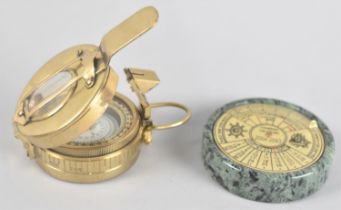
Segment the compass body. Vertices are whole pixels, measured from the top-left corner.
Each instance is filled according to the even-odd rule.
[[[330,131],[322,121],[310,112],[298,106],[283,101],[271,99],[247,99],[228,104],[217,110],[210,118],[205,128],[203,142],[202,154],[205,166],[210,172],[213,178],[229,191],[243,197],[253,200],[267,202],[283,202],[295,200],[308,196],[319,189],[326,180],[328,171],[334,154],[334,141]]]
[[[147,101],[145,94],[156,86],[160,82],[155,72],[148,70],[133,68],[124,69],[129,84],[138,97],[139,105],[135,105],[131,100],[116,91],[118,76],[109,63],[112,56],[129,43],[153,27],[159,17],[155,8],[147,7],[140,10],[114,28],[103,37],[99,46],[85,44],[72,47],[63,51],[52,58],[35,73],[24,89],[18,101],[13,120],[13,124],[15,136],[22,141],[29,157],[36,160],[40,167],[54,177],[66,181],[82,183],[89,183],[101,181],[114,177],[122,173],[132,166],[139,154],[141,142],[149,144],[152,140],[152,130],[169,128],[178,126],[189,120],[191,113],[186,107],[180,104],[167,102],[151,104]],[[167,125],[154,125],[151,116],[151,109],[163,106],[174,106],[184,110],[188,113],[183,120]]]

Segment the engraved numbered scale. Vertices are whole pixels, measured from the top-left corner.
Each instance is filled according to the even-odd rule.
[[[118,80],[117,73],[108,65],[112,56],[129,43],[150,29],[157,22],[158,14],[154,7],[146,7],[137,12],[112,30],[104,36],[99,47],[92,45],[81,45],[70,48],[57,55],[45,64],[33,77],[25,88],[18,102],[13,123],[16,137],[22,141],[27,151],[28,156],[36,160],[41,167],[52,176],[62,180],[83,183],[97,182],[114,177],[124,172],[134,163],[138,156],[141,142],[152,143],[152,130],[176,127],[186,122],[190,117],[191,113],[186,107],[180,104],[171,102],[155,103],[150,104],[144,95],[158,84],[159,80],[154,71],[132,68],[126,68],[125,73],[132,90],[137,94],[141,107],[136,107],[131,100],[116,91]],[[171,124],[161,125],[154,125],[151,116],[152,108],[163,107],[167,106],[177,107],[187,112],[182,120]]]
[[[285,107],[263,104],[252,104],[248,105],[240,106],[228,111],[222,115],[216,123],[214,130],[214,134],[217,144],[221,150],[235,161],[239,163],[258,170],[273,172],[285,172],[294,171],[310,165],[317,161],[322,154],[324,147],[323,137],[317,124],[316,120],[310,120],[297,112]]]

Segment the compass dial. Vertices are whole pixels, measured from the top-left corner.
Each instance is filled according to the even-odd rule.
[[[73,141],[76,143],[87,144],[98,141],[102,141],[106,139],[116,135],[119,132],[120,128],[120,120],[117,115],[112,114],[110,111],[106,111],[100,119],[98,119],[96,123],[87,131],[80,136],[75,140]]]
[[[272,172],[286,172],[299,170],[308,167],[318,160],[324,151],[324,140],[316,121],[309,119],[300,113],[288,108],[279,105],[267,104],[249,104],[236,107],[229,110],[222,115],[215,124],[214,129],[215,142],[223,153],[234,161],[242,165],[258,170]]]
[[[132,113],[130,108],[120,99],[116,97],[109,106],[105,112],[96,122],[96,123],[91,126],[89,130],[82,134],[76,139],[68,143],[67,145],[76,146],[85,146],[103,144],[113,140],[117,138],[129,129],[132,125]]]

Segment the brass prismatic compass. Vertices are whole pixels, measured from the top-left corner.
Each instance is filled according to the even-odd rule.
[[[186,122],[190,118],[191,112],[184,106],[175,102],[149,103],[144,95],[160,82],[154,71],[132,68],[128,68],[124,70],[131,88],[136,94],[140,103],[138,107],[129,99],[116,91],[118,77],[113,69],[109,65],[111,57],[121,49],[154,26],[158,18],[158,12],[152,7],[146,7],[137,12],[106,34],[103,38],[99,46],[89,45],[79,45],[68,49],[55,56],[43,66],[39,70],[32,78],[19,98],[13,121],[14,128],[16,137],[22,141],[27,151],[28,156],[36,160],[41,167],[52,176],[62,180],[83,183],[97,182],[116,176],[127,170],[136,160],[139,153],[141,142],[152,143],[152,130],[170,128],[178,126]],[[152,124],[151,109],[164,106],[172,106],[184,110],[186,114],[182,120],[171,124],[161,125]]]

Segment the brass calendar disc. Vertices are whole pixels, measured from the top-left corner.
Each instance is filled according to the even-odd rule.
[[[254,104],[242,105],[229,110],[222,115],[217,121],[214,127],[214,133],[215,141],[224,154],[240,164],[258,170],[273,172],[289,172],[302,169],[309,166],[317,161],[320,157],[324,150],[324,139],[320,129],[317,124],[316,120],[311,120],[300,113],[296,111],[282,106],[271,104]]]

